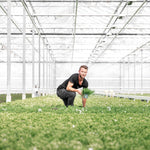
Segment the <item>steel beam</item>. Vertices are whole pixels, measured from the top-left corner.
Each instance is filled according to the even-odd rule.
[[[49,92],[50,94],[51,84],[51,77],[52,79],[51,72],[51,68],[50,59],[51,55],[50,57],[50,51],[49,53]]]
[[[39,29],[40,28],[37,28],[35,21],[33,18],[34,18],[31,14],[27,6],[27,5],[26,1],[22,0],[18,0],[20,1],[21,1],[21,2],[25,9],[34,27],[37,32],[35,35],[37,34],[38,35],[41,37],[41,33]],[[33,8],[31,4],[32,10]],[[30,4],[32,3],[30,2],[29,0]],[[34,10],[33,11],[34,13]],[[38,22],[39,22],[39,21],[38,20]],[[44,33],[43,32],[43,34],[44,34]]]
[[[99,57],[104,54],[104,53],[115,39],[116,39],[119,34],[121,34],[121,33],[123,30],[129,23],[133,18],[139,11],[147,1],[145,0],[144,0],[140,6],[139,7],[128,20],[124,25],[120,31],[119,29],[119,31],[113,38],[105,48],[103,51],[103,52],[100,53],[95,61],[96,62],[98,58]]]
[[[22,89],[23,87],[22,98],[23,100],[26,99],[26,66],[25,62],[26,54],[26,33],[25,35],[26,31],[26,13],[24,7],[23,10],[23,56],[22,54],[23,61],[23,65],[22,80]]]
[[[123,17],[121,16],[130,17],[133,15],[131,14],[120,14],[122,15],[114,14],[78,14],[78,17],[110,17],[112,16],[117,17],[121,17],[119,16]],[[74,17],[77,15],[75,14],[35,14],[31,16],[35,17],[37,16],[38,17],[52,17],[50,16],[55,17]],[[150,17],[150,15],[148,14],[139,14],[134,17]],[[12,15],[15,16],[22,16],[18,14],[19,15]]]
[[[10,18],[12,23],[14,24],[19,31],[21,36],[22,34],[23,36],[23,31],[19,28],[16,22],[11,18]],[[8,12],[0,5],[0,7],[4,13],[8,16]],[[26,38],[31,45],[32,45],[32,43],[26,36]],[[0,33],[0,35],[7,35],[7,33]],[[10,34],[13,35],[13,33]],[[18,33],[18,35],[19,35],[19,34]]]
[[[45,61],[45,50],[47,50],[45,49],[45,46],[43,41],[43,92],[42,93],[43,96],[45,96],[45,63],[44,62]],[[44,41],[44,40],[43,40]]]
[[[75,0],[26,0],[26,2],[36,2],[37,4],[37,2],[41,3],[45,3],[49,2],[56,3],[61,2],[62,3],[66,2],[67,3],[72,3],[77,1]],[[113,2],[113,3],[116,2],[122,2],[120,1],[125,2],[128,0],[81,0],[78,2],[89,3],[93,3],[104,2],[108,3]],[[132,1],[137,3],[142,2],[144,1],[142,0],[132,0]],[[21,0],[12,0],[12,2],[18,2]],[[1,0],[1,2],[6,2],[6,0]]]
[[[77,19],[78,5],[78,0],[76,0],[76,5],[75,3],[76,7],[75,12],[74,17],[75,15],[74,25],[74,29],[72,35],[73,35],[73,39],[72,52],[72,56],[71,60],[73,61],[74,51],[75,42],[76,32],[76,25]]]
[[[143,95],[143,49],[141,49],[141,95]]]
[[[70,61],[66,61],[68,60],[64,61],[57,61],[56,59],[55,63],[88,63],[88,61],[72,61],[74,62]],[[96,61],[98,62],[93,62],[97,64],[101,63],[105,63],[118,64],[122,63],[123,62],[119,62],[109,61],[110,62],[106,61]],[[11,61],[11,65],[13,63],[21,63],[22,65],[23,61]],[[143,60],[143,64],[150,64],[150,62],[144,61]],[[41,61],[41,63],[46,63],[44,64],[49,63],[49,62],[50,61]],[[26,63],[31,64],[32,64],[32,61],[27,61],[24,63],[28,64]],[[0,63],[7,63],[7,61],[4,61],[0,60]],[[38,61],[34,61],[35,64],[40,62]],[[136,62],[136,64],[141,64],[141,62]],[[132,64],[135,62],[130,62]],[[128,61],[124,62],[127,63],[128,63]],[[50,63],[54,63],[52,62],[50,62]]]
[[[133,74],[134,82],[134,91],[136,95],[136,55],[134,53],[134,70],[133,68],[134,72],[134,76]]]
[[[150,36],[150,33],[115,33],[111,35],[114,36],[126,36],[124,35],[129,36],[127,35],[134,36],[139,36],[137,35],[144,36]],[[65,35],[63,36],[67,35],[71,35],[72,37],[72,33],[71,32],[69,33],[63,33],[59,32],[61,33],[55,32],[57,33],[53,32],[51,33],[49,32],[45,33],[41,33],[41,35]],[[75,35],[106,35],[106,33],[100,33],[95,32],[91,33],[75,33]],[[20,33],[15,32],[11,33],[11,35],[21,35],[24,33]],[[4,34],[4,32],[2,33],[1,31],[0,35],[7,35],[6,31]],[[26,35],[32,35],[32,33],[26,33]],[[38,33],[35,33],[35,35],[38,35]]]
[[[46,64],[46,73],[45,71],[46,75],[46,95],[48,95],[48,62],[49,64],[48,57],[48,53],[46,53],[46,59],[47,63]],[[47,52],[49,50],[45,51]]]
[[[53,65],[53,71],[54,69],[53,78],[53,89],[56,89],[56,74],[57,74],[56,70],[57,72],[56,67],[56,62],[54,62]]]
[[[120,93],[122,89],[122,63],[120,63],[119,71],[120,71],[119,79],[120,89]]]
[[[7,91],[6,102],[11,102],[11,0],[7,0],[8,11],[7,22]]]
[[[139,47],[138,47],[130,53],[123,57],[122,59],[123,59],[129,56],[142,48],[148,44],[150,44],[150,41],[147,42],[143,44]],[[120,59],[120,61],[121,61],[121,60]]]
[[[128,56],[128,95],[130,91],[129,92],[130,86],[130,58]]]
[[[39,35],[39,65],[38,63],[39,70],[38,77],[39,75],[38,88],[38,93],[40,97],[41,95],[41,83],[40,85],[41,81],[41,37]]]
[[[125,88],[125,60],[123,60],[123,68],[122,75],[122,79],[123,91]]]
[[[32,31],[32,98],[35,97],[35,91],[36,93],[35,88],[36,88],[38,87],[34,87],[38,85],[35,85],[35,54],[34,43],[35,45],[34,36],[34,26],[33,24]]]

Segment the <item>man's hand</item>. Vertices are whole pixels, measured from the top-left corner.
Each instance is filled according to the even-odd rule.
[[[82,95],[82,94],[81,90],[77,89],[77,93],[81,95]]]

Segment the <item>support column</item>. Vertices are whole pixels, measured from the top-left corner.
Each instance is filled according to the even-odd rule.
[[[45,96],[45,46],[43,41],[43,91],[42,95]]]
[[[122,79],[123,91],[125,91],[125,60],[123,60],[123,68]]]
[[[130,72],[129,65],[131,64],[129,62],[130,60],[128,56],[128,95],[130,92]]]
[[[41,79],[41,73],[40,75],[41,71],[41,42],[40,38],[41,39],[39,34],[39,78],[38,91],[38,96],[41,96],[41,89],[40,91],[41,85],[40,83]]]
[[[36,87],[35,86],[35,59],[34,61],[35,57],[34,59],[35,52],[34,47],[34,26],[33,24],[32,31],[32,98],[35,97],[35,91],[36,93],[35,88],[38,88]]]
[[[143,95],[143,48],[141,51],[141,95]]]
[[[122,89],[122,75],[121,70],[122,66],[121,68],[121,61],[120,64],[120,93]]]
[[[136,59],[135,61],[136,58],[134,53],[134,92],[136,95]]]
[[[8,9],[7,24],[7,91],[6,102],[11,102],[11,0],[7,0]]]
[[[49,48],[47,51],[47,95],[49,95]]]
[[[51,94],[51,69],[50,56],[50,50],[49,52],[49,94]]]
[[[48,51],[47,53],[48,49],[46,49],[46,95],[48,95]]]
[[[26,81],[25,83],[26,79],[26,69],[25,60],[26,54],[25,56],[26,46],[26,12],[24,7],[23,10],[23,67],[22,82],[23,91],[22,94],[22,100],[26,99],[26,83],[25,85]]]
[[[53,76],[54,88],[53,86],[54,90],[54,93],[56,93],[56,62],[54,62],[54,78]]]

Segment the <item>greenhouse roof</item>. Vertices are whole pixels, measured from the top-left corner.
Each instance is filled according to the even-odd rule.
[[[77,62],[90,63],[109,62],[107,63],[126,62],[150,62],[150,1],[142,0],[131,0],[133,1],[124,0],[71,0],[11,0],[11,26],[7,24],[7,16],[10,11],[7,0],[0,0],[0,62],[6,62],[7,58],[8,36],[8,30],[11,29],[11,60],[15,62],[21,62],[23,59],[23,45],[26,52],[25,54],[27,62],[31,62],[33,53],[32,49],[34,49],[35,60],[39,61],[39,54],[44,61],[44,56],[48,55],[50,60],[54,62]],[[26,40],[23,40],[23,35]]]

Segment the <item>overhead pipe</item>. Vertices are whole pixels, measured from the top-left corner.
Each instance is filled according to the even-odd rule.
[[[129,56],[142,48],[148,44],[150,44],[150,41],[147,42],[143,44],[139,47],[138,47],[130,53],[125,56],[121,58],[121,60]]]
[[[103,29],[110,29],[110,27],[76,27],[76,29],[92,29],[90,30],[94,29],[98,29],[96,30]],[[52,28],[50,27],[44,27],[45,30],[46,29],[51,29],[52,30],[57,29],[61,30],[65,29],[63,30],[68,29],[72,29],[72,27],[64,27],[66,28],[62,27],[55,27],[57,28],[53,27]],[[136,30],[141,29],[150,29],[149,27],[128,27],[125,29],[136,29],[134,30],[138,29]],[[1,29],[8,29],[5,27],[1,27]],[[42,30],[43,28],[41,27],[38,29]],[[121,27],[117,27],[117,29],[121,29]],[[28,28],[25,29],[32,29],[28,27]],[[16,29],[14,28],[12,27],[12,29]],[[149,16],[150,18],[150,15]]]
[[[37,32],[40,38],[41,36],[41,34],[35,23],[34,19],[32,18],[32,14],[31,16],[29,9],[28,11],[28,7],[25,1],[24,0],[20,0],[26,11],[31,21]]]
[[[112,20],[114,17],[114,16],[112,16],[107,24],[105,29],[104,30],[103,32],[104,34],[110,24]],[[103,37],[99,38],[99,41],[98,39],[97,43],[92,51],[92,54],[94,52],[97,46],[102,38]],[[123,2],[120,2],[115,11],[114,14],[115,15],[117,12],[122,3]],[[90,60],[92,58],[87,58]],[[110,29],[109,28],[109,30],[110,30]],[[109,32],[109,31],[108,30],[108,32]],[[91,63],[90,62],[90,64],[91,64]]]
[[[40,36],[40,32],[36,25],[34,20],[31,14],[30,15],[30,10],[29,12],[28,7],[25,1],[26,0],[20,0],[26,11],[30,19],[36,30],[39,36]]]
[[[10,18],[11,21],[21,33],[22,35],[23,33],[23,32],[18,26],[12,18]],[[0,5],[0,7],[4,13],[8,16],[8,14],[6,10]],[[27,41],[32,45],[32,43],[26,36]],[[2,35],[7,35],[7,33],[0,33]],[[35,47],[34,49],[37,51],[37,49]],[[12,35],[14,34],[12,33],[11,33]],[[18,34],[20,34],[19,32]],[[32,33],[31,34],[32,36]]]
[[[76,0],[76,4],[75,15],[74,28],[73,37],[73,41],[72,50],[73,48],[72,52],[72,56],[71,60],[73,61],[74,49],[75,42],[76,28],[77,17],[78,5],[78,0]]]
[[[55,61],[55,63],[84,63],[85,64],[89,62],[87,61],[76,61],[70,62],[72,61],[57,61],[59,60]],[[107,61],[102,61],[104,62],[101,61],[97,62],[93,62],[98,64],[101,63],[109,63],[110,65],[110,63],[114,64],[118,64],[120,62],[116,62],[112,61],[114,62],[110,61],[109,62]],[[23,61],[11,61],[11,63],[23,63]],[[7,61],[5,60],[0,60],[0,63],[7,63]],[[143,61],[144,64],[147,64],[145,63],[149,64],[150,62],[149,60],[149,62],[145,61]],[[28,63],[29,64],[30,63],[31,65],[32,61],[27,61],[24,63]],[[34,63],[39,63],[39,61],[35,61]],[[48,61],[44,61],[44,63],[48,63]],[[135,62],[130,62],[130,64],[133,64]],[[140,64],[141,62],[137,62],[135,63]],[[65,57],[60,57],[63,58]]]
[[[113,16],[111,17],[116,17],[122,16],[130,17],[133,15],[131,14],[129,14],[126,16],[126,14],[120,14],[122,15],[114,14],[79,14],[78,17],[100,17],[101,16],[108,17]],[[50,16],[54,17],[53,16],[59,17],[63,17],[67,16],[74,17],[77,15],[73,14],[37,14],[35,13],[31,16],[34,17],[38,17],[36,16],[45,17],[52,17]],[[145,15],[140,14],[135,16],[138,17],[149,17],[150,15],[148,14],[143,14]],[[22,15],[20,14],[16,14],[12,16],[17,16],[18,18],[18,16],[22,17]],[[1,14],[0,14],[0,16],[6,16]],[[116,19],[115,21],[118,19],[117,17]]]
[[[34,14],[35,14],[35,11],[30,1],[29,3],[30,5]],[[41,27],[40,21],[39,20],[37,16],[35,15],[34,15],[36,19],[38,22],[38,23],[40,26]],[[45,39],[48,44],[48,41],[46,37],[46,35],[43,40],[43,44]],[[44,35],[44,32],[42,28],[37,28],[40,29],[42,31],[41,34],[42,36],[42,32]],[[54,59],[51,55],[52,61]]]
[[[64,3],[65,2],[71,3],[76,1],[74,0],[26,0],[26,2],[40,2],[38,3],[42,2],[46,2],[44,3],[50,2],[55,3],[60,2]],[[111,2],[120,2],[120,0],[80,0],[79,2],[87,3],[91,3],[91,2],[95,3],[102,2],[108,2],[106,3]],[[135,2],[144,2],[141,0],[135,0],[137,1],[132,1]],[[17,2],[17,0],[12,0],[12,2]],[[1,0],[2,2],[6,2],[6,0]],[[128,0],[123,0],[121,1],[125,2]]]
[[[121,34],[121,32],[132,19],[136,14],[143,6],[146,2],[148,0],[145,0],[135,12],[130,18],[124,25],[122,28],[114,37],[106,47],[103,51],[103,52],[100,53],[95,61],[96,62],[98,58],[99,57],[104,53],[111,44],[115,39],[118,35],[120,32]]]
[[[130,35],[134,36],[134,35],[138,36],[136,35],[141,35],[141,36],[145,35],[149,36],[150,34],[150,33],[141,33],[143,34],[139,33],[118,33],[120,34],[116,33],[118,34],[112,34],[113,36],[117,36]],[[99,33],[95,32],[93,33],[78,33],[74,34],[77,36],[86,35],[91,35],[89,36],[94,35],[100,36],[98,35],[104,35],[105,37],[106,33]],[[65,35],[63,36],[68,35],[72,35],[71,31],[70,33],[51,33],[47,32],[49,33],[41,33],[41,35]],[[13,31],[12,35],[21,35],[24,33],[15,33],[17,32],[14,33]],[[0,33],[0,35],[7,35],[6,31],[5,33]],[[26,35],[32,35],[32,33],[26,33]],[[35,33],[35,35],[38,35],[38,33]],[[97,47],[99,43],[100,44],[99,42],[97,45]]]

